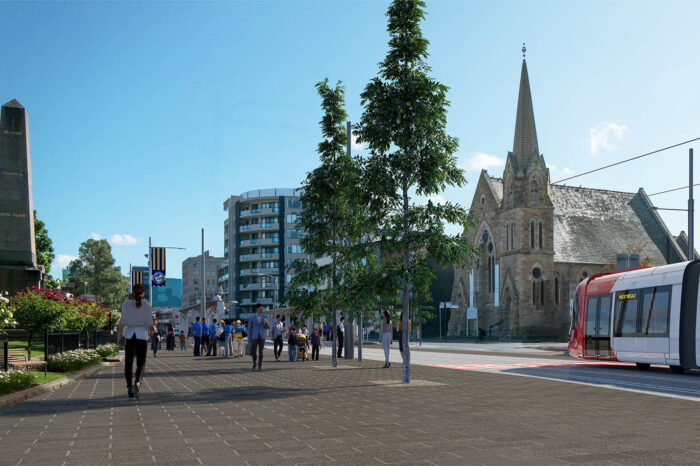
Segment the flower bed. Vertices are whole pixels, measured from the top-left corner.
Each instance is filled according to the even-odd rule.
[[[68,372],[78,370],[95,363],[101,362],[102,356],[93,350],[78,349],[52,355],[48,357],[48,370],[52,372]]]
[[[108,357],[119,353],[119,349],[116,344],[109,343],[101,345],[96,348],[96,352],[102,357]]]
[[[18,369],[18,371],[0,372],[0,395],[2,395],[31,387],[37,384],[35,375]]]

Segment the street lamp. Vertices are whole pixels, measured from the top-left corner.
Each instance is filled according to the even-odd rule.
[[[84,285],[84,295],[87,295],[87,284],[88,284],[85,280]]]

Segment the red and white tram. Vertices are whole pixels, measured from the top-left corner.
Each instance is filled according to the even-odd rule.
[[[570,355],[579,358],[633,362],[642,370],[648,369],[650,364],[669,365],[672,371],[679,373],[700,367],[700,320],[697,315],[700,308],[698,289],[700,274],[700,260],[657,267],[640,268],[593,275],[582,281],[576,289],[568,347]]]

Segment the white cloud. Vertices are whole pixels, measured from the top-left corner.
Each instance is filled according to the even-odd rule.
[[[111,244],[119,246],[130,246],[138,244],[142,241],[128,234],[120,235],[122,234],[115,234],[111,236],[110,241]]]
[[[352,152],[364,150],[364,144],[357,141],[357,136],[353,133],[351,133],[351,146]]]
[[[67,267],[71,261],[78,259],[78,258],[70,255],[64,254],[58,254],[55,259],[54,262],[54,268],[62,269]]]
[[[602,122],[590,129],[590,150],[592,155],[595,155],[602,150],[611,150],[616,148],[616,143],[621,141],[629,131],[629,128],[625,125],[621,123],[616,123]]]
[[[487,169],[493,167],[501,167],[505,166],[505,159],[500,158],[494,155],[489,154],[481,152],[476,153],[472,153],[472,157],[467,160],[466,169],[473,171],[479,171],[483,169]]]
[[[91,232],[90,238],[96,240],[100,240],[103,238],[97,233],[93,232],[92,234]]]
[[[430,195],[426,198],[429,200],[433,202],[433,204],[440,204],[445,203],[447,202],[445,198],[443,196],[439,195]]]
[[[558,176],[569,175],[573,174],[573,172],[569,167],[565,167],[562,169],[560,169],[556,166],[551,164],[547,164],[547,168],[549,168],[551,174],[554,175]]]

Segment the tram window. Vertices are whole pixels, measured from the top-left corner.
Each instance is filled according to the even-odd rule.
[[[638,296],[638,290],[629,290],[616,293],[615,331],[615,337],[634,336],[638,335],[638,324],[639,320],[638,315],[639,311],[638,306],[639,301]]]
[[[670,301],[670,286],[650,288],[643,290],[643,305],[642,309],[643,325],[643,329],[642,334],[649,336],[668,336],[668,328]]]
[[[586,308],[586,328],[585,335],[590,335],[595,336],[596,332],[597,304],[598,306],[598,296],[590,296],[588,300]]]
[[[605,336],[609,337],[610,319],[610,312],[611,300],[612,296],[609,294],[607,295],[601,296],[600,302],[599,317],[599,335],[601,336],[605,335]]]

